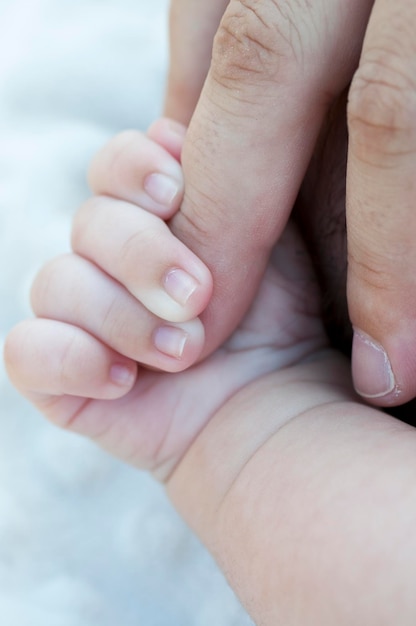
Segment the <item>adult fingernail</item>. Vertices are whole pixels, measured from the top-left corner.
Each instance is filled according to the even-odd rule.
[[[169,207],[173,204],[181,189],[180,183],[171,177],[161,173],[155,173],[148,175],[144,181],[144,189],[153,200],[158,204]]]
[[[177,268],[169,271],[164,278],[164,287],[166,291],[176,302],[182,306],[185,306],[191,296],[196,290],[198,288],[199,284],[194,278],[182,269]]]
[[[396,388],[396,383],[393,371],[387,353],[381,345],[365,333],[358,329],[354,329],[354,334],[352,352],[352,369],[354,386],[358,394],[365,398],[377,398],[382,397],[392,392]]]
[[[153,339],[155,347],[162,353],[174,358],[179,359],[182,357],[188,337],[187,333],[181,329],[170,326],[162,326],[157,329],[154,334]]]

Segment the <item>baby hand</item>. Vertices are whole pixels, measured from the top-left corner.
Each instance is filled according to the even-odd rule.
[[[89,180],[94,194],[76,213],[72,230],[72,253],[52,260],[40,271],[33,284],[31,298],[35,319],[25,321],[12,330],[6,342],[5,356],[9,374],[16,387],[31,399],[51,398],[65,395],[99,399],[115,399],[123,396],[133,387],[138,371],[138,364],[169,372],[178,372],[187,368],[198,359],[204,344],[204,329],[197,316],[204,310],[211,296],[212,282],[209,270],[187,247],[174,237],[166,223],[178,210],[183,196],[183,179],[179,159],[185,129],[177,123],[162,119],[155,123],[145,136],[135,131],[122,132],[98,153],[90,167]]]
[[[124,133],[104,148],[91,165],[90,182],[96,196],[84,204],[75,216],[72,238],[73,253],[51,261],[40,273],[33,286],[32,301],[36,318],[19,324],[6,339],[5,354],[7,369],[14,384],[52,423],[88,437],[115,456],[135,466],[151,470],[160,480],[169,481],[194,444],[198,467],[201,461],[197,443],[213,422],[213,464],[220,457],[231,473],[252,454],[246,452],[269,434],[269,410],[263,408],[264,384],[271,389],[272,405],[280,408],[273,416],[278,421],[294,408],[287,398],[294,396],[297,411],[302,404],[288,381],[294,378],[304,384],[303,359],[322,353],[327,343],[321,322],[319,294],[309,258],[294,224],[290,224],[274,249],[252,306],[232,336],[213,354],[201,361],[205,332],[198,317],[211,298],[212,282],[210,273],[194,254],[173,236],[166,222],[178,209],[183,192],[179,156],[182,139],[166,119],[153,126],[146,137],[134,132]],[[229,451],[226,443],[216,450],[218,427],[229,410],[236,420],[223,441],[234,441]],[[161,184],[160,171],[179,182],[177,188]],[[299,388],[308,404],[310,389]],[[263,432],[258,426],[264,415]],[[245,411],[246,421],[237,419]]]

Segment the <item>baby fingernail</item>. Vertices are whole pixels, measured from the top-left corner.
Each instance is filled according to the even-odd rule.
[[[113,383],[119,386],[124,387],[131,387],[134,382],[136,374],[134,370],[133,370],[127,366],[120,364],[116,364],[111,367],[110,373],[110,377]]]
[[[187,339],[188,339],[188,334],[184,331],[182,329],[170,326],[159,327],[155,332],[153,338],[155,347],[161,352],[169,356],[179,359],[182,357]]]
[[[396,383],[392,368],[387,354],[381,345],[375,341],[368,335],[360,330],[354,329],[354,334],[352,356],[352,367],[355,390],[362,396],[366,398],[375,398],[382,397],[392,392],[396,388]]]
[[[144,184],[144,188],[151,198],[157,203],[164,206],[170,207],[179,193],[181,188],[179,183],[174,179],[164,174],[158,173],[153,173],[146,177]]]
[[[196,290],[198,288],[199,284],[193,277],[183,270],[179,269],[173,269],[166,274],[164,280],[164,287],[167,293],[178,303],[182,306],[185,306],[191,296]]]

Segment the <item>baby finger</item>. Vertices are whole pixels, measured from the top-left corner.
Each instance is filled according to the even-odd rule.
[[[76,253],[91,261],[119,282],[154,315],[171,322],[184,322],[197,318],[207,305],[212,293],[212,279],[209,270],[192,252],[173,235],[167,225],[154,215],[131,204],[106,197],[95,197],[86,202],[77,213],[74,221],[72,235],[72,247]]]

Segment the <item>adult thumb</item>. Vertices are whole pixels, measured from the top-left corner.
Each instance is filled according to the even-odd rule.
[[[350,136],[347,189],[348,248],[349,252],[348,297],[350,316],[355,329],[352,358],[353,379],[358,392],[372,403],[383,406],[402,404],[416,396],[416,320],[415,316],[416,218],[415,212],[416,194],[415,177],[416,167],[416,47],[414,35],[416,8],[413,0],[399,0],[394,3],[384,0],[375,4],[365,39],[361,61],[352,83],[349,100],[349,132]]]

